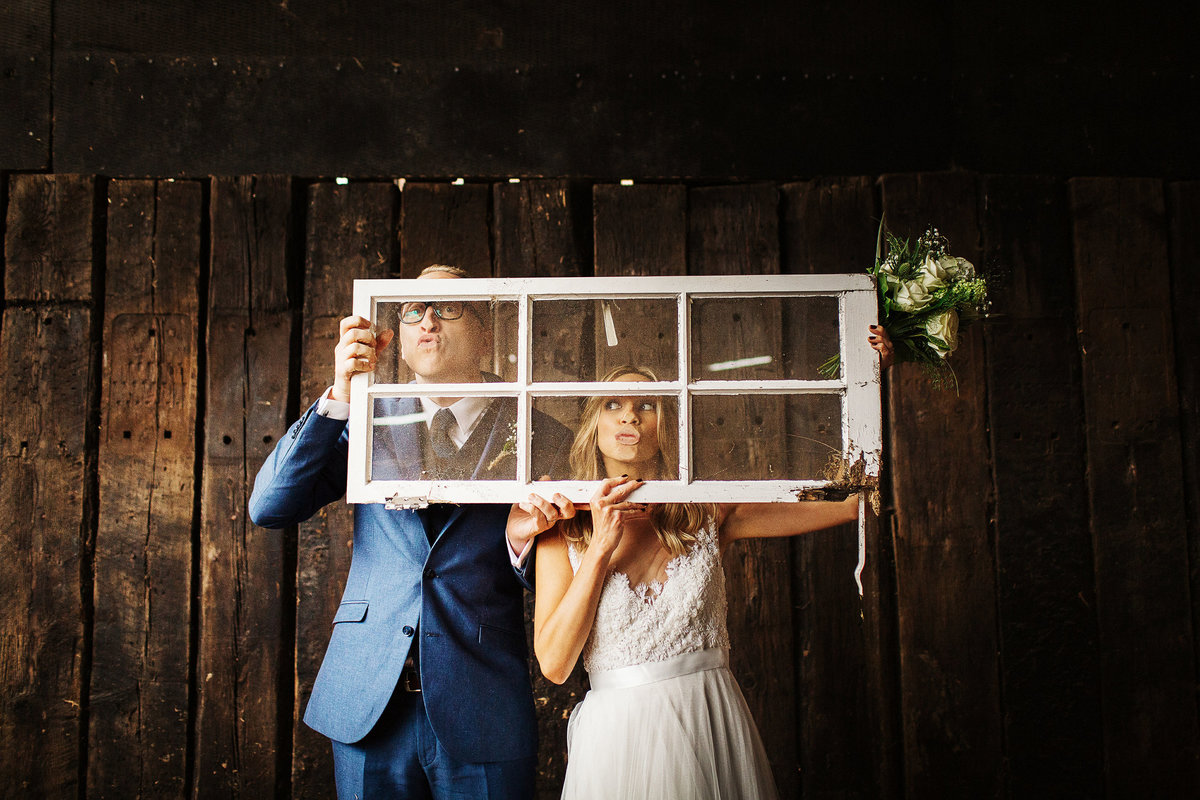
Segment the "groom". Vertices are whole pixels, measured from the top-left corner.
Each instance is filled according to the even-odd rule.
[[[355,505],[352,562],[330,641],[304,717],[306,724],[332,739],[338,798],[532,798],[537,736],[523,623],[522,585],[532,588],[532,537],[510,542],[505,530],[509,504],[432,505],[422,510],[389,510],[379,505]],[[303,521],[344,494],[347,468],[347,425],[350,382],[354,374],[372,371],[394,334],[389,329],[375,336],[368,320],[355,316],[342,319],[333,384],[280,441],[259,472],[249,506],[252,521],[265,527],[282,527]],[[514,478],[513,459],[503,457],[516,415],[512,398],[424,398],[391,401],[396,420],[417,419],[416,425],[379,426],[373,446],[375,476],[405,479]],[[402,357],[420,383],[465,383],[499,379],[479,371],[491,351],[491,328],[482,302],[435,301],[402,303],[398,329]],[[571,440],[568,429],[536,412],[533,421],[543,458],[534,453],[534,475],[561,475]],[[426,280],[466,277],[458,268],[435,264],[420,274]]]

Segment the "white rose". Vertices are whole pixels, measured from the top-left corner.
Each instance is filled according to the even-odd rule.
[[[955,311],[951,310],[926,320],[926,331],[929,335],[941,340],[945,343],[945,348],[934,342],[930,342],[930,346],[944,359],[958,347],[958,339],[959,317]]]
[[[975,271],[972,263],[962,258],[956,258],[956,276],[961,279],[970,279],[974,277]]]
[[[919,278],[922,285],[929,291],[933,291],[944,286],[952,276],[943,266],[941,260],[936,260],[928,255],[922,265]]]
[[[959,262],[964,260],[948,255],[944,255],[937,260],[937,264],[940,270],[944,273],[947,278],[955,278],[958,274],[959,266]]]
[[[931,295],[924,285],[919,281],[912,281],[901,284],[894,301],[898,307],[905,311],[915,311],[921,309],[931,301]]]

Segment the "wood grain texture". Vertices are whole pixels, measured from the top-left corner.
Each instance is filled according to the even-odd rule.
[[[78,175],[14,175],[9,177],[9,203],[5,240],[4,291],[7,302],[51,300],[59,302],[74,301],[88,302],[92,300],[92,235],[95,183],[91,177]]]
[[[731,665],[757,723],[783,797],[797,794],[797,757],[791,573],[791,541],[754,539],[736,543],[723,553],[729,609],[728,618],[731,647]],[[688,194],[688,272],[692,275],[725,274],[772,275],[780,271],[779,192],[773,184],[692,188]],[[708,427],[703,437],[694,436],[695,463],[718,458],[708,448],[745,450],[752,478],[767,478],[770,465],[783,463],[786,456],[779,433],[786,430],[783,402],[775,396],[713,398],[732,430],[725,436]],[[781,361],[782,322],[777,305],[767,302],[758,316],[741,315],[739,320],[729,320],[712,330],[699,326],[693,337],[732,337],[746,354],[772,353],[774,361],[755,377],[772,377]],[[712,424],[712,418],[697,423]]]
[[[494,256],[496,277],[540,276],[547,278],[582,275],[582,265],[588,262],[587,253],[581,251],[580,242],[589,231],[579,231],[575,223],[575,210],[578,193],[566,179],[531,179],[513,183],[509,182],[494,184],[492,191]]]
[[[519,183],[498,183],[493,188],[493,238],[496,249],[496,277],[546,276],[563,277],[578,275],[580,263],[586,259],[587,253],[580,252],[573,214],[574,190],[566,180],[524,180]],[[537,710],[539,747],[535,793],[540,800],[552,800],[560,796],[566,761],[566,720],[587,689],[585,673],[578,668],[567,682],[558,686],[544,678],[533,655],[533,594],[525,594],[526,629],[535,706]],[[536,373],[539,363],[549,368],[565,352],[578,352],[581,333],[578,327],[548,331],[551,341],[537,344],[533,352]]]
[[[596,184],[593,189],[594,266],[596,275],[682,275],[687,273],[687,189],[682,184],[670,184],[622,186],[611,184]]]
[[[339,336],[339,320],[350,313],[354,278],[387,278],[396,261],[396,236],[392,227],[398,216],[398,194],[391,183],[354,183],[341,186],[324,182],[311,187],[308,194],[300,387],[300,407],[304,411],[333,381],[333,352]],[[331,622],[341,597],[352,554],[353,526],[351,506],[335,501],[298,527],[297,562],[296,701],[293,732],[292,781],[294,798],[327,798],[333,785],[332,758],[328,740],[303,724],[302,717],[331,632]],[[275,435],[284,435],[282,426]]]
[[[416,278],[425,267],[434,264],[448,264],[462,268],[472,277],[492,277],[492,262],[487,221],[488,217],[489,188],[488,184],[407,183],[402,194],[400,236],[400,278]]]
[[[9,402],[0,407],[0,636],[0,784],[14,796],[43,797],[75,796],[79,791],[81,709],[86,700],[82,674],[85,642],[83,580],[92,530],[94,460],[89,453],[95,375],[90,337],[94,310],[73,300],[91,296],[90,262],[80,280],[71,284],[55,280],[58,267],[49,253],[89,251],[91,242],[92,181],[73,177],[13,176],[10,183],[5,246],[10,271],[17,255],[24,285],[45,287],[33,305],[6,307],[0,332],[0,386]],[[57,213],[60,180],[63,195],[80,194],[85,225],[78,225],[74,215]]]
[[[793,597],[797,691],[797,740],[801,790],[804,797],[883,798],[900,796],[898,685],[894,668],[896,656],[894,562],[890,538],[880,534],[890,528],[868,512],[866,565],[863,572],[864,594],[860,599],[853,578],[857,557],[857,524],[851,524],[793,540]],[[866,177],[820,179],[783,186],[782,239],[784,272],[802,274],[861,272],[872,260],[878,217],[873,180]],[[785,342],[799,341],[804,332],[795,328],[804,321],[786,319]],[[885,520],[890,517],[890,497],[884,496]],[[848,331],[850,336],[866,336],[864,331]]]
[[[988,413],[994,467],[997,589],[1008,786],[1012,797],[1103,795],[1103,761],[1092,541],[1087,523],[1082,389],[1075,326],[1074,274],[1065,184],[1053,179],[992,176],[981,180],[982,268],[992,270],[989,291],[994,317],[984,328],[987,353]]]
[[[1102,699],[1107,792],[1117,795],[1185,796],[1200,791],[1200,738],[1195,700],[1195,672],[1187,561],[1186,520],[1182,502],[1182,461],[1171,308],[1166,219],[1162,184],[1150,179],[1078,179],[1070,181],[1087,446],[1088,509],[1095,556],[1096,594],[1100,634]]]
[[[1192,326],[1189,322],[1195,308],[1200,307],[1200,181],[1172,183],[1167,188],[1168,212],[1170,235],[1171,287],[1175,352],[1180,418],[1180,431],[1183,459],[1183,499],[1187,520],[1191,592],[1193,620],[1200,619],[1200,355],[1191,342]],[[1200,640],[1193,625],[1193,648],[1200,654]],[[1195,658],[1200,683],[1200,655]]]
[[[914,797],[959,795],[992,796],[1000,794],[1004,778],[996,635],[994,545],[989,527],[990,473],[986,419],[985,355],[981,330],[965,330],[953,361],[959,390],[932,388],[921,369],[909,363],[892,368],[889,389],[889,412],[896,521],[894,535],[899,623],[905,794]],[[882,178],[883,208],[889,228],[899,235],[917,237],[931,223],[949,238],[951,253],[978,262],[978,236],[976,179],[965,172],[886,176]]]
[[[292,316],[288,308],[287,267],[291,189],[288,178],[214,178],[211,183],[211,270],[209,279],[205,431],[201,521],[200,595],[195,772],[197,797],[260,797],[275,791],[279,748],[289,745],[291,730],[279,731],[280,675],[290,672],[292,654],[282,652],[283,532],[255,528],[245,510],[255,473],[285,428]]]
[[[51,166],[50,149],[53,111],[51,86],[54,43],[53,4],[37,0],[13,0],[0,7],[0,30],[4,31],[0,53],[0,107],[5,111],[0,117],[0,164],[7,170],[46,170]]]
[[[88,796],[130,798],[183,793],[188,723],[193,510],[195,489],[201,185],[190,182],[119,181],[110,183],[104,335],[103,401],[99,453],[100,502],[95,554],[95,613],[88,784]]]

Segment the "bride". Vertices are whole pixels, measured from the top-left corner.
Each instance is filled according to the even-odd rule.
[[[764,504],[640,504],[628,498],[647,479],[676,477],[675,412],[670,397],[597,397],[588,399],[571,454],[571,468],[576,479],[603,479],[584,511],[558,493],[548,500],[535,495],[513,508],[508,525],[514,534],[540,533],[537,557],[534,632],[535,652],[544,676],[557,683],[567,680],[581,654],[592,686],[568,722],[568,760],[562,798],[660,798],[664,800],[777,797],[766,755],[741,691],[728,668],[725,585],[720,552],[737,538],[798,535],[855,520],[859,501]],[[656,380],[649,370],[628,366],[615,369],[603,379],[627,382]],[[886,365],[891,349],[885,333],[871,340]]]

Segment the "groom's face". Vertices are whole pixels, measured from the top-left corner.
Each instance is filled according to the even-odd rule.
[[[429,303],[420,321],[409,324],[399,323],[401,357],[415,374],[417,382],[458,383],[477,382],[481,380],[480,367],[482,359],[491,349],[491,330],[485,326],[477,308],[468,303],[458,319],[442,319],[435,312],[435,304]],[[444,273],[431,273],[420,280],[452,280],[458,278]]]

